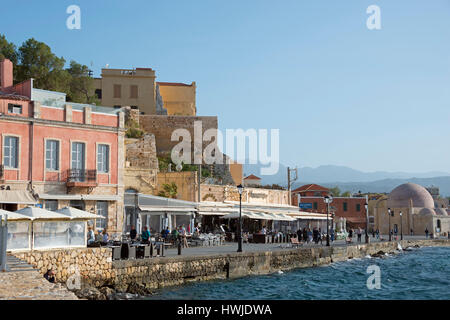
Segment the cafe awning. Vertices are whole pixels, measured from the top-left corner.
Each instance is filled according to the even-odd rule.
[[[0,190],[0,203],[11,204],[22,204],[33,205],[37,203],[36,199],[33,196],[29,191],[23,190]]]
[[[259,216],[252,212],[248,211],[242,211],[242,218],[257,219],[265,219],[260,216]],[[233,212],[235,213],[231,213],[224,216],[223,219],[235,219],[239,218],[239,212]]]
[[[119,201],[121,196],[117,195],[96,195],[76,194],[40,194],[38,195],[40,199],[49,200],[77,200],[98,201]]]
[[[56,212],[55,212],[36,207],[29,207],[31,206],[15,211],[17,213],[33,218],[33,220],[39,219],[42,220],[68,220],[71,218],[67,216]]]
[[[65,207],[56,211],[55,212],[65,215],[71,218],[72,219],[85,219],[89,220],[100,219],[105,219],[105,217],[104,216],[95,214],[85,211],[70,207]]]
[[[10,221],[27,220],[29,221],[34,219],[30,217],[16,212],[12,212],[0,209],[0,217],[4,220],[7,215],[7,220]]]

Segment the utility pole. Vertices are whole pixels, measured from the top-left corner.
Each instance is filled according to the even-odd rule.
[[[202,170],[202,166],[200,163],[198,166],[198,201],[200,204],[201,200],[201,180]]]
[[[292,169],[291,170],[289,166],[287,169],[288,186],[288,190],[289,194],[288,197],[289,205],[292,205],[291,194],[291,189],[292,183],[296,181],[298,178],[298,168]],[[295,172],[295,175],[292,179],[291,174],[293,172]]]

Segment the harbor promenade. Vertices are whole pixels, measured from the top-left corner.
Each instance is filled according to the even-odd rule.
[[[220,254],[235,253],[238,247],[237,243],[232,243],[228,242],[220,246],[206,246],[183,248],[180,256],[188,257],[191,256],[206,256]],[[250,252],[280,251],[288,249],[292,249],[292,245],[289,243],[256,244],[249,243],[243,243],[243,252]],[[355,236],[352,243],[346,243],[345,240],[337,240],[330,243],[330,246],[335,247],[352,246],[350,245],[364,244],[364,235],[363,235],[360,243]],[[326,240],[321,243],[315,244],[314,242],[306,243],[302,242],[301,248],[318,248],[326,246]],[[165,257],[171,257],[178,256],[178,250],[175,248],[165,249]],[[370,243],[378,243],[382,242],[384,243],[388,242],[389,236],[387,235],[382,235],[383,242],[376,238],[370,237]],[[426,240],[426,236],[407,236],[403,235],[403,240]],[[447,238],[441,237],[442,240]],[[400,236],[398,236],[398,240],[400,240]]]

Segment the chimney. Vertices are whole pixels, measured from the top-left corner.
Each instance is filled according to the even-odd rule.
[[[8,88],[13,86],[13,65],[11,61],[7,59],[3,59],[0,63],[0,88]]]

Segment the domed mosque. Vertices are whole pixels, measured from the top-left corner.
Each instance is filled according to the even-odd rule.
[[[402,228],[404,236],[412,233],[415,235],[425,235],[425,230],[427,230],[435,235],[446,235],[450,230],[450,216],[448,215],[447,208],[443,208],[441,204],[433,198],[429,191],[422,186],[412,183],[406,183],[394,188],[387,196],[377,199],[375,204],[372,206],[374,219],[374,229],[379,229],[381,234],[389,234],[389,224],[392,231],[396,230],[399,236]],[[389,220],[388,209],[393,213]]]

